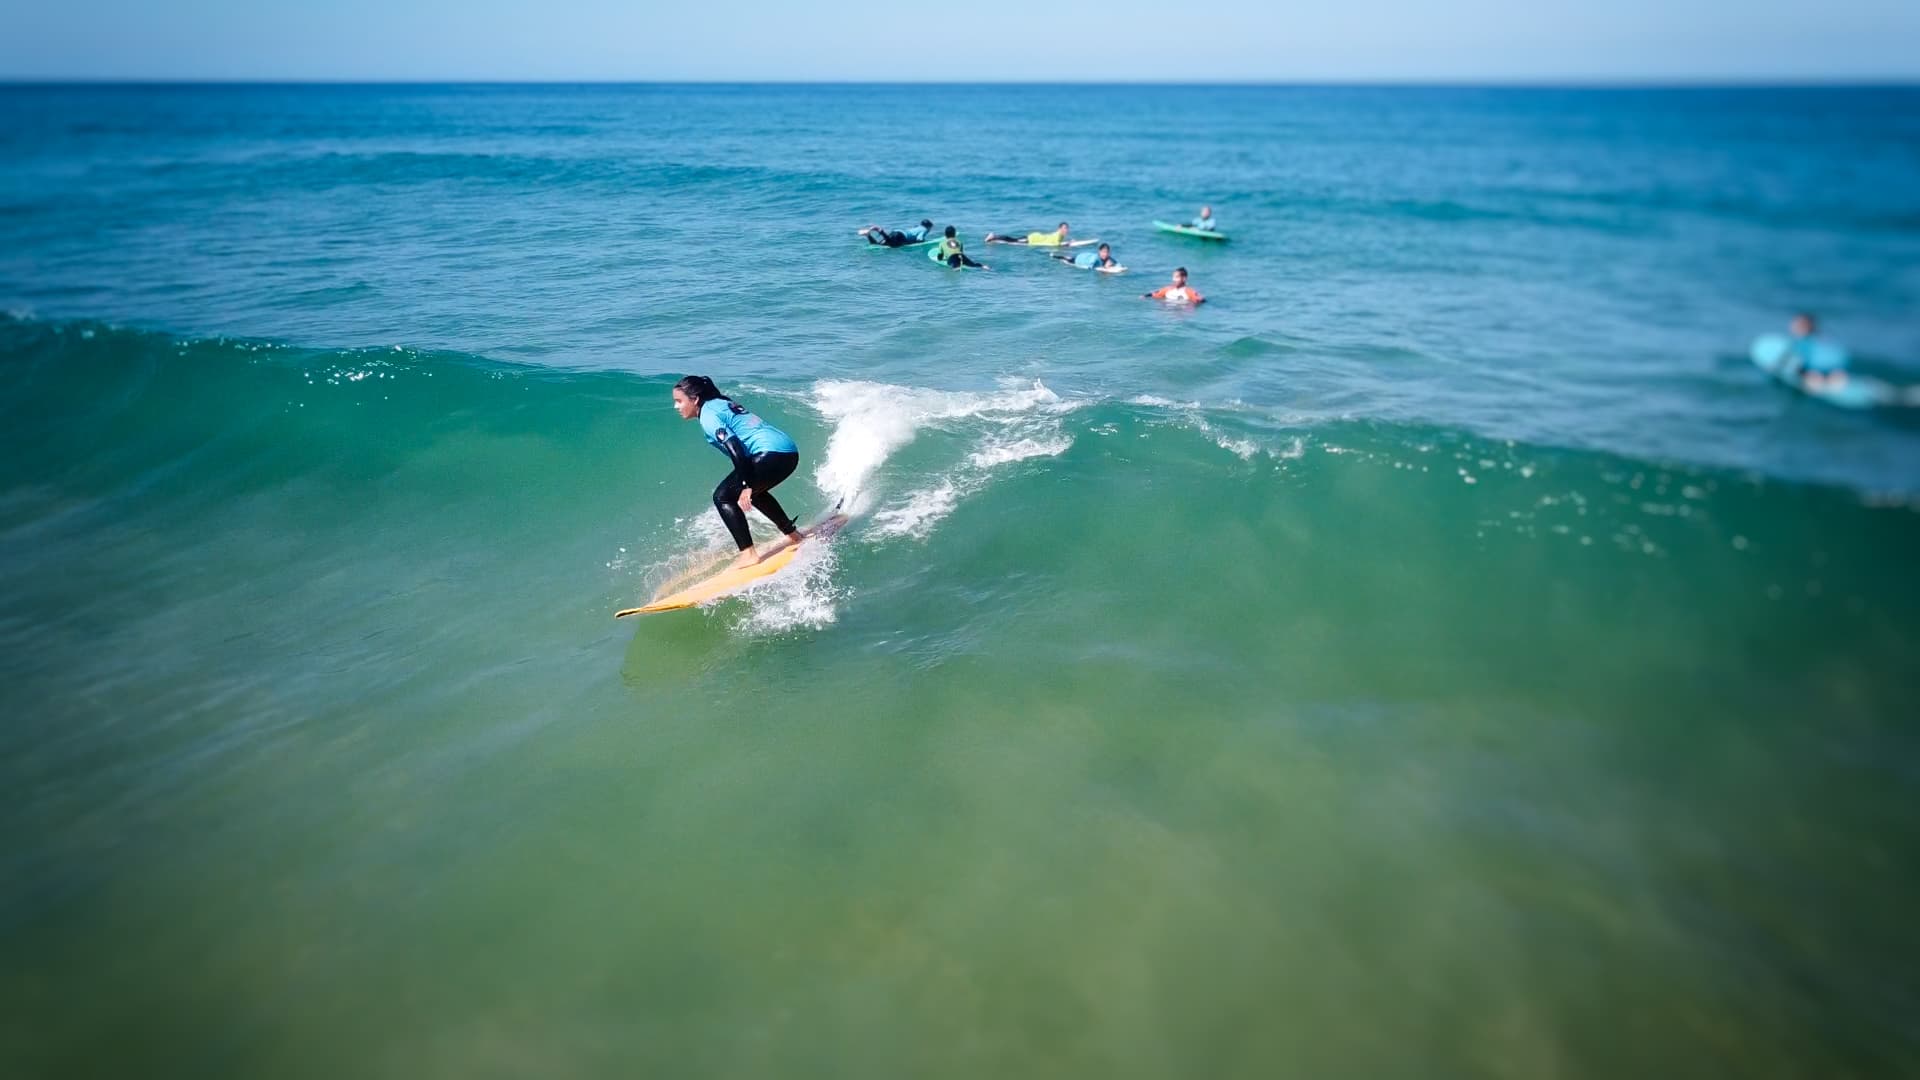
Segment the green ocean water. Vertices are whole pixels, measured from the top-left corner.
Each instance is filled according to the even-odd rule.
[[[1302,1071],[1540,1075],[1642,1071],[1874,1072],[1904,1063],[1912,823],[1915,585],[1878,572],[1913,549],[1914,513],[1817,488],[1365,424],[1301,434],[1297,454],[1227,455],[1177,409],[1004,392],[1003,412],[936,419],[887,460],[914,476],[1022,439],[1073,438],[1064,451],[958,469],[993,494],[956,504],[935,531],[875,513],[768,593],[701,613],[616,625],[607,615],[660,574],[636,553],[685,550],[686,493],[634,478],[705,459],[664,406],[665,381],[545,374],[426,354],[328,354],[14,322],[6,343],[40,416],[9,410],[3,673],[15,706],[9,727],[10,911],[10,1052],[29,1075],[112,1070],[130,1054],[186,1070],[258,1074],[603,1072],[1031,1074]],[[1191,518],[1206,514],[1211,549],[1195,557]],[[1085,523],[1043,543],[1032,524]],[[80,452],[110,429],[114,454]]]
[[[1794,399],[1743,365],[1740,331],[1637,306],[1634,283],[1571,325],[1544,315],[1589,288],[1578,246],[1629,237],[1698,259],[1678,275],[1771,243],[1792,272],[1684,311],[1734,316],[1800,290],[1851,318],[1867,363],[1898,379],[1911,332],[1913,190],[1834,210],[1820,181],[1749,203],[1669,177],[1649,202],[1532,224],[1568,246],[1522,244],[1491,209],[1437,212],[1461,261],[1447,269],[1405,205],[1355,235],[1406,237],[1388,289],[1312,293],[1360,266],[1252,266],[1243,251],[1132,250],[1190,261],[1214,301],[1190,314],[1147,307],[1131,287],[992,250],[993,275],[945,275],[919,258],[852,247],[858,214],[761,277],[684,236],[629,252],[591,228],[533,237],[500,221],[653,215],[692,189],[750,223],[906,180],[674,171],[628,192],[564,152],[441,160],[436,108],[509,142],[532,130],[570,147],[617,109],[596,92],[243,89],[62,101],[30,123],[64,127],[0,187],[0,446],[0,860],[0,1073],[11,1076],[1903,1076],[1920,1068],[1920,936],[1912,917],[1920,852],[1920,589],[1912,422]],[[701,611],[617,623],[611,618],[723,540],[706,496],[723,463],[668,407],[668,386],[696,363],[799,440],[806,463],[779,494],[805,517],[845,498],[853,523],[760,590]],[[1627,154],[1829,98],[1447,97],[1267,98],[1223,89],[1219,108],[1294,132],[1291,145],[1391,186],[1400,174],[1324,135],[1316,116],[1427,111],[1448,141],[1516,154],[1506,125],[1577,116]],[[769,90],[724,108],[689,90],[662,124],[708,123],[711,155],[787,152],[755,134],[755,109],[1048,122],[1017,90]],[[1267,225],[1312,252],[1355,206],[1279,208]],[[1898,107],[1857,140],[1883,179],[1909,176]],[[1127,130],[1134,90],[1061,104]],[[1088,200],[1117,221],[1158,191],[1114,188]],[[1511,301],[1455,313],[1444,282]],[[436,247],[467,228],[500,232],[499,247]],[[1034,178],[1010,166],[991,184],[1011,204]],[[437,223],[415,236],[384,215],[404,204]],[[1220,155],[1249,192],[1269,166]],[[689,267],[712,276],[710,293],[677,292]],[[60,175],[101,218],[54,199]],[[418,146],[356,157],[362,137]],[[1264,219],[1243,203],[1234,246]]]

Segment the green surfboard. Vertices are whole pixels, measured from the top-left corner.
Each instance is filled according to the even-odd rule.
[[[1223,242],[1229,239],[1225,234],[1217,231],[1203,230],[1186,225],[1175,224],[1157,220],[1152,223],[1158,230],[1199,239]]]

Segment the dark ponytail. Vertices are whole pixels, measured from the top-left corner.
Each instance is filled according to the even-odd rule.
[[[709,401],[717,399],[727,401],[735,413],[744,413],[746,410],[720,391],[711,378],[703,375],[687,375],[674,384],[674,389],[678,390],[695,401],[697,406],[703,406]]]

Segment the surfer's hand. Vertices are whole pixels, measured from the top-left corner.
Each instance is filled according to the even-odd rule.
[[[752,499],[753,493],[751,489],[744,489],[738,499],[738,504],[743,513],[752,511]]]

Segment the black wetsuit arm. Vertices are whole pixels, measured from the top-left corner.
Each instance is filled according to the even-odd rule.
[[[733,471],[748,490],[758,490],[756,482],[755,464],[752,456],[738,439],[729,432],[723,430],[718,437],[721,450],[733,461]]]

